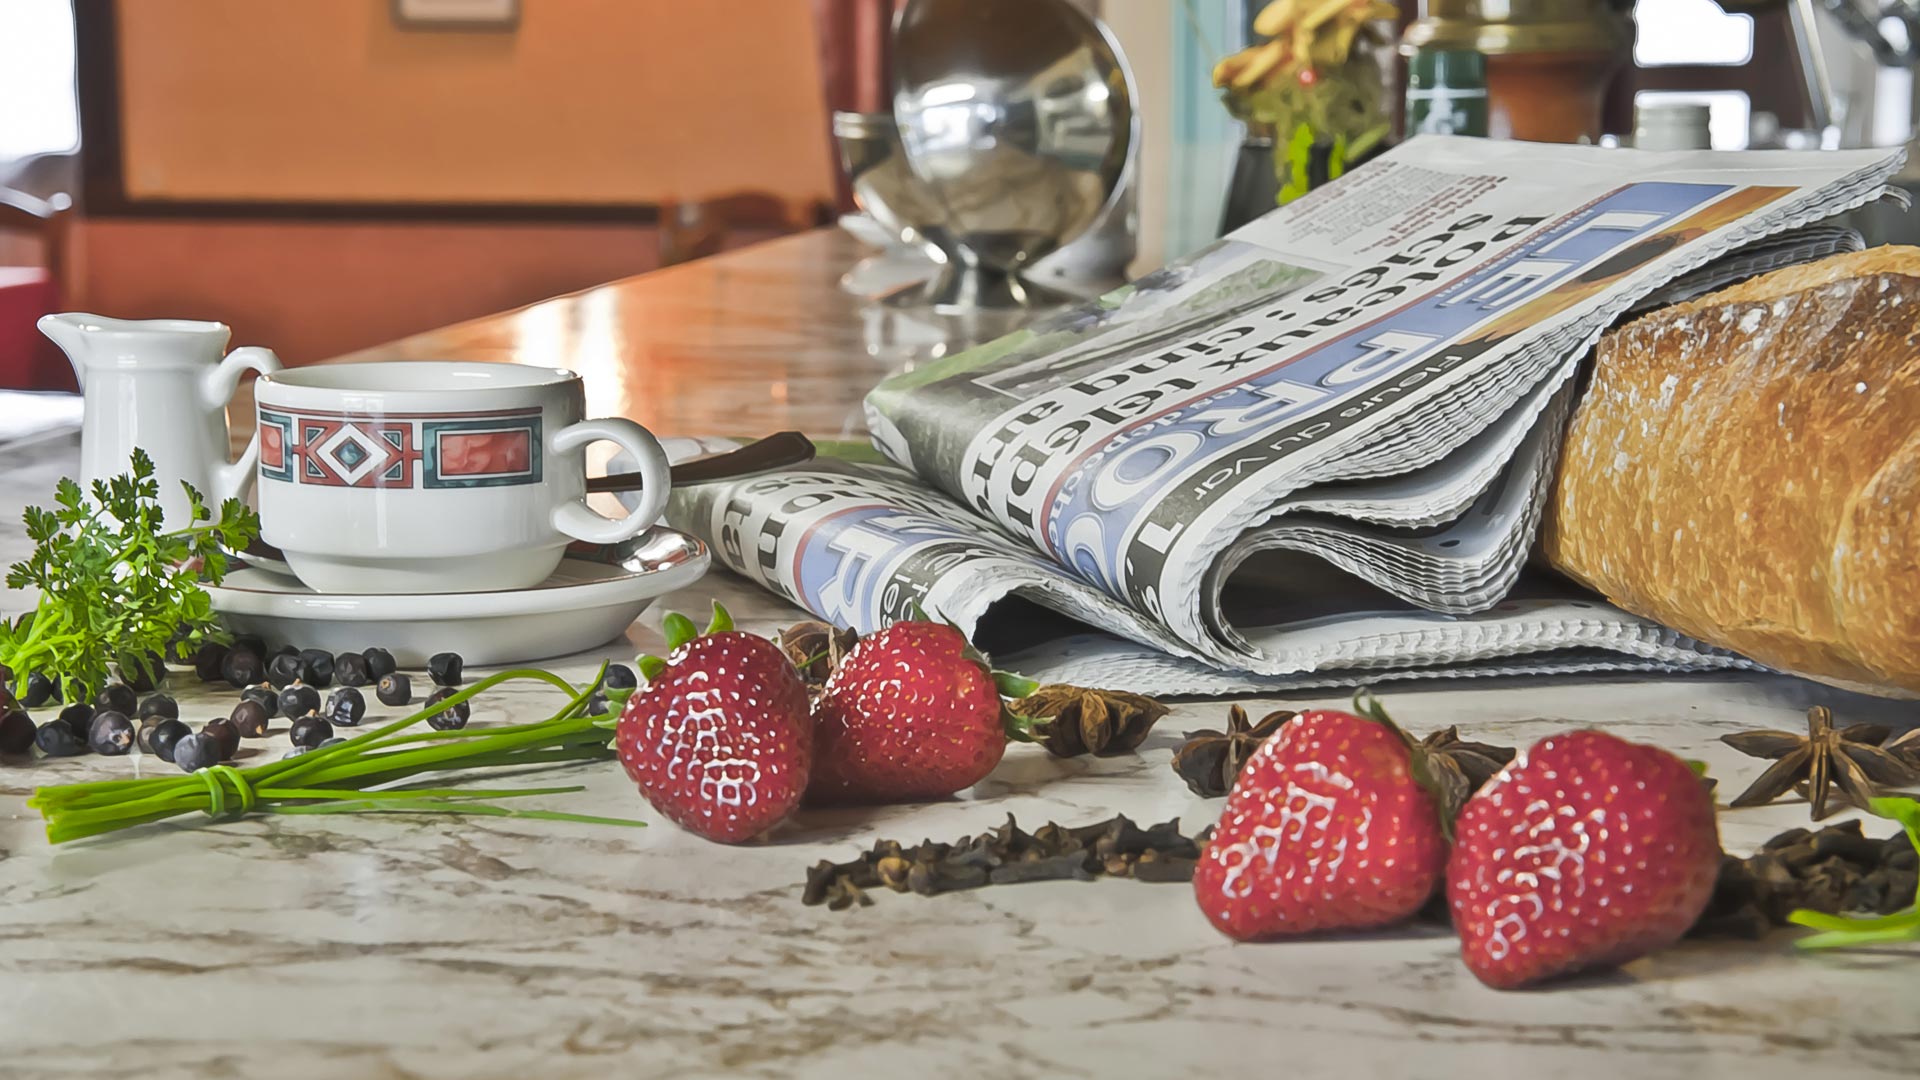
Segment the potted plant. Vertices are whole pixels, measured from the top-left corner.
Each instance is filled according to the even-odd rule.
[[[1275,204],[1284,205],[1382,149],[1392,123],[1384,102],[1384,78],[1380,58],[1391,37],[1377,24],[1397,14],[1394,6],[1381,0],[1273,0],[1256,16],[1252,29],[1265,40],[1222,59],[1213,70],[1213,80],[1230,112],[1247,125],[1249,147],[1270,147]],[[1236,188],[1245,179],[1236,174]]]

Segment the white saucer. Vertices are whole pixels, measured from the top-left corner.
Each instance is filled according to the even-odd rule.
[[[445,594],[317,594],[280,572],[238,563],[219,586],[206,586],[214,608],[233,631],[260,635],[270,647],[287,644],[336,652],[386,647],[403,667],[419,667],[434,653],[453,650],[472,666],[495,666],[571,654],[599,646],[621,635],[655,597],[693,583],[704,574],[712,557],[701,540],[658,526],[634,540],[610,549],[575,547],[548,581],[529,589]]]

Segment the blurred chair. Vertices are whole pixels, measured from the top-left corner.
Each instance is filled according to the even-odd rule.
[[[827,222],[826,206],[809,201],[794,202],[766,194],[748,193],[697,202],[664,203],[659,209],[660,266],[665,267],[713,255],[726,248],[759,239],[801,231]]]
[[[71,198],[61,193],[45,199],[0,186],[0,233],[8,238],[24,235],[39,242],[39,265],[0,266],[0,389],[77,390],[70,366],[59,350],[36,329],[37,320],[43,315],[63,310],[71,300],[65,273]]]

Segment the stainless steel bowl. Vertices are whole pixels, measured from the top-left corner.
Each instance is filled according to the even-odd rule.
[[[910,305],[949,303],[955,280],[951,269],[957,261],[944,227],[945,212],[939,200],[913,172],[905,158],[892,114],[834,111],[833,132],[843,167],[849,178],[856,204],[903,244],[921,250],[933,263],[936,271],[926,284],[889,296],[888,303]]]
[[[946,216],[938,199],[913,173],[902,151],[897,127],[891,114],[836,111],[833,115],[833,131],[842,164],[852,185],[854,198],[859,207],[907,244],[919,245],[931,242],[930,235],[939,232]]]
[[[989,306],[1029,305],[1057,300],[1018,278],[1018,273],[1088,229],[1122,186],[1138,124],[1131,71],[1104,26],[1063,0],[908,0],[895,25],[895,115],[906,160],[942,206],[945,234],[957,259],[961,301]]]

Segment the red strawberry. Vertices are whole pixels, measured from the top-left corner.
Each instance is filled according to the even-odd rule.
[[[1238,776],[1220,820],[1201,857],[1194,879],[1197,902],[1216,927],[1237,940],[1262,940],[1323,931],[1382,927],[1412,917],[1434,893],[1446,860],[1446,847],[1433,795],[1416,779],[1412,748],[1404,734],[1387,722],[1336,711],[1312,710],[1289,721],[1250,758]]]
[[[1697,919],[1713,893],[1720,857],[1714,809],[1709,794],[1685,762],[1664,751],[1588,729],[1551,737],[1524,751],[1467,803],[1456,824],[1455,844],[1447,872],[1449,899],[1466,966],[1489,987],[1513,988],[1580,969],[1621,964],[1676,942]]]
[[[815,766],[808,800],[833,803],[929,800],[952,795],[986,777],[1000,762],[1006,743],[1001,700],[993,678],[959,630],[945,624],[903,620],[860,640],[829,678],[815,706]]]
[[[642,659],[649,682],[629,698],[616,728],[616,750],[628,774],[660,814],[709,839],[730,843],[748,840],[790,816],[805,791],[810,773],[811,729],[806,688],[788,658],[768,639],[730,629],[724,611],[716,605],[715,632],[689,640],[693,625],[677,614],[667,617],[671,660]]]

